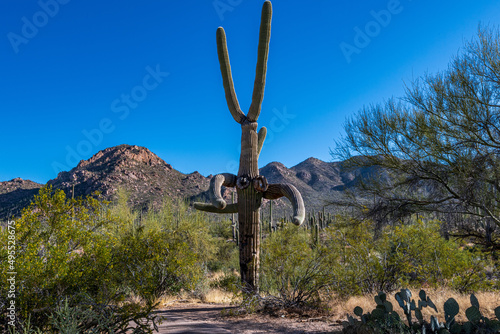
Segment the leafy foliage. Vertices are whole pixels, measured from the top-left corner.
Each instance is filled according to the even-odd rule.
[[[418,221],[413,224],[393,227],[387,230],[380,243],[382,247],[380,251],[384,257],[384,270],[389,275],[399,277],[399,286],[421,286],[425,284],[433,286],[449,284],[453,288],[463,292],[473,289],[483,288],[487,286],[485,282],[486,275],[482,267],[486,264],[481,259],[481,254],[472,250],[462,249],[459,244],[453,241],[444,239],[440,234],[440,225],[434,221],[426,222]]]
[[[150,333],[158,322],[152,312],[159,298],[166,294],[174,294],[186,291],[201,298],[208,288],[207,273],[216,270],[225,273],[211,286],[235,293],[241,288],[237,274],[238,250],[233,239],[229,221],[211,221],[203,213],[190,211],[185,203],[165,201],[159,210],[135,212],[128,207],[126,194],[121,191],[113,206],[94,197],[69,199],[62,191],[43,188],[30,206],[16,222],[16,290],[17,329],[26,332],[56,333],[76,330],[82,332],[126,332],[133,323],[136,333]],[[334,292],[343,297],[382,290],[391,291],[405,285],[418,286],[422,284],[451,286],[463,291],[488,288],[490,280],[484,279],[484,269],[488,263],[476,253],[451,240],[446,240],[439,235],[439,223],[432,221],[389,227],[376,234],[372,223],[338,216],[312,239],[311,231],[285,222],[282,228],[263,236],[262,247],[261,287],[265,297],[254,296],[243,301],[246,309],[255,310],[264,305],[282,308],[319,308]],[[6,272],[1,272],[0,312],[6,312]],[[2,263],[8,260],[7,247],[1,247],[0,254]],[[478,318],[473,310],[468,310],[471,319]],[[3,317],[0,328],[8,327]],[[2,239],[7,237],[7,230],[2,230]],[[388,318],[389,323],[396,321]]]
[[[330,260],[327,248],[314,246],[309,243],[311,239],[306,231],[298,227],[289,225],[270,235],[264,241],[262,246],[261,275],[261,289],[269,294],[266,301],[270,305],[286,308],[291,307],[317,306],[321,301],[320,294],[334,284],[335,277],[329,273]]]
[[[390,292],[404,286],[420,287],[424,285],[431,286],[447,286],[463,292],[491,288],[492,282],[486,279],[485,267],[489,264],[476,252],[463,247],[455,241],[444,239],[439,233],[440,226],[438,222],[433,221],[388,227],[376,239],[373,224],[368,221],[358,221],[337,216],[336,222],[323,230],[320,236],[321,242],[317,242],[309,236],[313,231],[294,227],[288,224],[267,236],[262,245],[261,289],[267,294],[267,302],[276,306],[283,307],[320,305],[333,292],[342,297],[383,291]]]
[[[156,317],[152,312],[159,297],[166,293],[175,293],[181,290],[193,291],[204,280],[206,265],[214,256],[215,248],[202,215],[189,213],[182,205],[177,206],[173,217],[173,205],[167,202],[160,211],[152,211],[141,220],[125,205],[127,197],[122,194],[113,208],[93,197],[68,199],[63,191],[44,187],[16,223],[16,307],[19,329],[27,324],[44,332],[61,332],[62,320],[74,319],[78,326],[78,331],[97,330],[105,325],[116,333],[125,332],[131,322],[135,324],[135,333],[149,333],[156,325]],[[1,275],[0,298],[5,298],[7,288],[4,270]],[[7,247],[2,247],[0,257],[3,264],[7,259]],[[0,300],[1,312],[5,312],[6,299]],[[0,328],[7,326],[3,317]],[[1,237],[6,238],[7,231],[3,231]]]
[[[398,100],[393,98],[384,103],[364,107],[358,114],[347,121],[345,127],[346,136],[337,144],[335,155],[354,167],[368,167],[376,171],[378,178],[372,178],[360,185],[358,195],[348,200],[344,204],[359,207],[361,212],[382,224],[397,221],[414,213],[437,213],[443,216],[457,235],[471,239],[488,251],[497,251],[500,247],[500,205],[500,160],[497,155],[500,145],[500,120],[498,116],[500,105],[500,30],[486,27],[480,28],[476,38],[466,43],[461,51],[450,63],[448,69],[440,73],[427,75],[408,85],[405,96]]]
[[[330,267],[330,274],[336,276],[335,291],[342,296],[348,296],[357,294],[372,293],[379,291],[392,291],[402,286],[409,286],[419,287],[425,284],[432,286],[448,286],[463,291],[486,288],[490,283],[485,278],[485,267],[487,263],[476,253],[462,247],[456,241],[446,240],[440,236],[438,223],[434,221],[425,222],[419,221],[413,224],[390,227],[386,227],[376,240],[373,225],[368,221],[359,222],[352,219],[344,219],[339,216],[336,223],[326,229],[324,245],[328,248]]]

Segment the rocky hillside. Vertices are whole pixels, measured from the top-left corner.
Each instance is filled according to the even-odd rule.
[[[20,178],[16,178],[9,181],[0,182],[0,221],[3,221],[19,215],[22,209],[28,205],[33,197],[43,185],[29,180],[24,180]]]
[[[87,195],[99,190],[105,198],[112,199],[119,187],[130,193],[131,204],[135,207],[145,207],[150,203],[154,205],[159,204],[164,197],[177,198],[189,198],[198,194],[208,187],[209,180],[197,172],[189,174],[183,174],[175,169],[145,147],[121,145],[100,151],[88,160],[83,160],[74,168],[68,172],[62,172],[54,179],[47,183],[55,188],[64,189],[70,194],[74,185],[75,196]]]
[[[353,188],[360,180],[371,176],[374,170],[366,168],[351,170],[344,167],[342,162],[327,162],[311,157],[295,166],[288,168],[278,162],[273,162],[262,168],[260,173],[266,177],[269,183],[281,183],[286,182],[295,185],[302,195],[306,206],[306,210],[319,210],[330,201],[341,197],[345,190]]]
[[[208,187],[212,175],[205,177],[198,173],[182,174],[145,147],[126,145],[120,145],[99,152],[87,160],[83,160],[74,168],[66,172],[62,172],[54,179],[47,182],[54,188],[63,189],[70,197],[74,189],[74,196],[83,196],[99,191],[107,199],[112,200],[120,187],[130,194],[131,204],[137,208],[146,208],[149,204],[158,205],[166,196],[173,199],[182,198],[201,201],[208,201]],[[353,186],[360,178],[369,175],[369,170],[346,171],[339,162],[325,162],[314,158],[310,158],[289,169],[279,162],[271,162],[260,170],[260,174],[265,176],[270,184],[287,182],[296,186],[302,194],[306,205],[306,210],[319,210],[329,200],[341,196],[344,190]],[[0,220],[4,220],[13,215],[18,215],[21,209],[27,205],[42,185],[34,182],[20,179],[15,179],[10,181],[0,182]],[[286,200],[277,200],[276,204],[277,214],[291,214],[290,206]],[[223,195],[229,202],[231,198],[231,189],[223,189]]]

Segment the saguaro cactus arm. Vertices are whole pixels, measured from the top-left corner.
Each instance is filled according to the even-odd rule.
[[[226,98],[229,109],[233,117],[237,122],[241,124],[245,121],[246,117],[240,108],[235,91],[231,71],[228,52],[227,48],[225,31],[222,27],[218,27],[216,34],[217,46],[218,55],[225,93]]]
[[[263,144],[267,134],[267,128],[265,127],[263,127],[259,130],[258,135],[258,144],[257,153],[257,157],[259,156],[263,146]]]
[[[211,202],[212,202],[213,206],[219,209],[223,209],[226,207],[226,203],[222,197],[221,192],[221,186],[232,187],[236,186],[237,177],[233,174],[227,173],[220,173],[222,174],[215,175],[212,179],[210,183],[209,193]]]
[[[284,196],[290,201],[293,207],[293,223],[296,225],[301,225],[305,218],[305,209],[303,200],[301,195],[299,191],[294,186],[290,184],[285,183],[283,184],[269,184],[267,189],[262,196],[267,199],[277,199]]]
[[[258,53],[255,79],[251,105],[247,117],[250,122],[256,122],[259,116],[263,99],[267,68],[267,63],[271,30],[272,6],[270,1],[266,1],[263,5],[262,9],[260,31],[259,36]]]
[[[223,213],[221,214],[228,213],[236,213],[238,212],[238,208],[237,203],[230,204],[226,205],[224,209],[221,209],[217,208],[211,204],[202,203],[196,202],[198,203],[194,203],[194,208],[198,210],[215,213]]]

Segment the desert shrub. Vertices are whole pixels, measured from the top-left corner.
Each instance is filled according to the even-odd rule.
[[[128,304],[124,306],[97,304],[89,298],[80,303],[70,306],[71,303],[66,300],[61,301],[49,318],[49,322],[54,332],[59,333],[78,333],[83,334],[106,333],[152,333],[151,325],[147,321],[151,316],[149,310],[141,310],[140,304]],[[157,332],[157,326],[153,322],[153,326]],[[134,313],[133,317],[129,316]]]
[[[19,329],[29,321],[31,327],[40,329],[44,332],[60,332],[51,321],[61,310],[62,301],[67,303],[65,310],[82,318],[89,312],[99,310],[111,321],[117,333],[131,322],[136,322],[136,333],[150,332],[155,323],[154,308],[158,297],[167,292],[176,292],[182,289],[194,290],[204,276],[207,262],[215,254],[208,230],[200,216],[185,212],[174,222],[162,209],[142,220],[126,206],[116,206],[112,208],[107,204],[93,197],[73,199],[68,199],[63,191],[44,187],[16,222],[16,313]],[[0,274],[0,312],[6,315],[7,275],[4,270]],[[0,253],[2,264],[7,264],[7,247],[3,246]],[[0,329],[7,327],[6,316],[0,318]],[[82,331],[88,327],[84,321],[80,321]],[[7,229],[2,231],[1,237],[7,239]]]
[[[160,248],[154,254],[163,253],[163,260],[159,262],[153,261],[156,267],[149,267],[143,266],[145,271],[153,274],[156,278],[149,282],[150,291],[155,291],[153,296],[158,297],[164,294],[175,294],[182,291],[190,293],[193,297],[203,299],[209,288],[207,276],[211,264],[219,260],[219,238],[212,236],[212,224],[205,213],[191,210],[185,201],[173,201],[166,199],[159,208],[150,208],[147,213],[142,215],[142,219],[138,219],[136,214],[136,221],[128,224],[135,226],[135,234],[139,233],[147,240],[161,239]],[[143,251],[147,251],[152,247],[146,247]],[[136,241],[131,244],[137,245]]]
[[[340,296],[371,293],[378,291],[390,292],[402,286],[420,287],[424,285],[437,286],[448,286],[463,292],[487,288],[492,283],[485,279],[485,267],[486,263],[478,253],[464,248],[454,240],[445,240],[439,233],[439,222],[425,222],[419,221],[414,224],[391,227],[386,227],[381,236],[375,239],[370,221],[359,222],[352,220],[338,217],[337,222],[325,230],[323,242],[328,249],[330,260],[330,273],[336,277],[334,288]]]
[[[133,230],[125,232],[121,241],[113,250],[115,269],[122,274],[121,284],[128,287],[143,300],[147,300],[152,303],[166,293],[176,293],[182,289],[193,290],[204,274],[203,267],[199,264],[200,260],[199,256],[184,238],[183,233],[177,230],[178,233],[170,233],[166,231],[145,230],[142,225]]]
[[[229,273],[239,269],[239,252],[237,244],[233,240],[233,234],[231,224],[231,222],[227,220],[211,220],[213,221],[208,221],[209,231],[212,237],[215,248],[215,255],[208,263],[208,269],[213,272],[221,271]]]
[[[239,270],[239,251],[236,243],[218,238],[215,241],[216,252],[214,258],[207,263],[208,269],[212,272],[222,271],[225,272],[231,272],[235,270]]]
[[[238,275],[236,271],[229,272],[231,271],[226,271],[221,275],[214,279],[210,282],[210,288],[219,289],[228,292],[233,293],[234,297],[240,296],[241,292],[241,285],[239,273]]]
[[[335,223],[322,231],[318,242],[313,241],[309,230],[288,226],[271,234],[263,241],[261,259],[261,291],[269,295],[268,299],[274,299],[276,304],[281,306],[317,304],[332,291],[342,298],[380,291],[391,292],[403,286],[419,287],[426,286],[445,286],[461,291],[475,291],[488,288],[492,285],[492,281],[486,279],[486,268],[488,263],[476,252],[466,248],[455,241],[444,239],[439,233],[439,223],[434,221],[426,222],[419,221],[409,225],[388,227],[375,239],[371,221],[357,221],[347,218],[337,217]]]
[[[261,257],[261,273],[260,277],[261,291],[268,295],[265,300],[271,305],[282,307],[293,307],[316,306],[321,303],[321,293],[334,284],[334,278],[329,272],[329,262],[330,258],[327,247],[313,247],[309,233],[301,228],[288,224],[283,228],[271,234],[263,241]]]
[[[147,213],[140,222],[139,226],[143,226],[146,231],[158,231],[165,232],[171,239],[185,242],[198,257],[197,264],[206,267],[207,263],[214,258],[217,250],[214,238],[211,234],[207,216],[205,213],[198,211],[192,211],[186,202],[180,200],[175,202],[166,199],[159,209],[150,208]]]
[[[345,297],[353,295],[357,295],[379,290],[388,290],[392,289],[395,283],[392,277],[385,272],[383,264],[378,256],[370,222],[366,221],[360,222],[342,217],[337,217],[335,224],[326,229],[324,233],[325,237],[324,243],[329,252],[330,260],[330,274],[335,277],[335,283],[334,288],[337,294],[341,297]]]
[[[425,284],[430,286],[447,285],[462,292],[487,288],[486,275],[484,268],[486,264],[479,253],[471,250],[465,249],[454,240],[446,240],[440,235],[438,222],[430,221],[425,223],[420,220],[413,224],[394,227],[386,230],[378,248],[385,271],[398,278],[398,286],[421,286]]]
[[[30,207],[25,210],[19,220],[16,221],[16,257],[15,261],[16,281],[16,314],[21,323],[29,318],[32,324],[44,330],[48,328],[48,318],[59,302],[67,296],[77,296],[83,294],[91,294],[98,302],[107,303],[114,295],[121,296],[120,289],[111,276],[111,271],[105,270],[111,263],[111,249],[105,246],[111,242],[109,235],[105,233],[105,226],[111,222],[111,217],[96,199],[90,197],[85,199],[67,199],[63,191],[52,192],[51,188],[45,187],[35,197]],[[5,287],[5,277],[0,282],[3,296]],[[5,260],[5,249],[2,249],[2,260]]]
[[[229,220],[224,220],[214,219],[209,222],[209,232],[213,237],[220,238],[226,240],[232,240],[233,236],[232,231],[231,221]]]

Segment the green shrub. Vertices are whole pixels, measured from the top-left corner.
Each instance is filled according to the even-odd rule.
[[[59,302],[68,296],[78,296],[89,293],[98,303],[106,303],[112,300],[117,302],[122,300],[123,293],[117,283],[112,277],[112,271],[106,269],[112,264],[112,251],[108,245],[113,242],[111,235],[107,233],[106,228],[112,221],[110,214],[96,199],[90,197],[85,199],[67,199],[64,192],[60,190],[52,192],[51,188],[45,187],[35,197],[30,207],[25,210],[19,220],[16,221],[16,316],[22,322],[29,318],[32,324],[44,330],[49,330],[47,319]],[[0,288],[4,296],[5,277],[1,278]],[[2,261],[6,255],[5,249],[2,249]]]
[[[239,271],[239,250],[237,244],[232,240],[233,234],[230,220],[224,220],[222,221],[216,220],[208,222],[210,234],[212,236],[215,248],[215,256],[208,263],[208,269],[213,272],[219,271],[230,272],[235,270]]]
[[[226,273],[210,284],[211,287],[221,289],[230,292],[234,294],[237,294],[241,292],[241,288],[240,277],[234,272],[226,272]]]
[[[157,317],[152,312],[159,296],[167,292],[176,292],[182,290],[194,290],[204,278],[207,263],[215,254],[214,245],[202,216],[185,212],[176,215],[175,222],[164,209],[151,213],[141,221],[126,205],[116,205],[112,211],[108,204],[91,197],[74,199],[67,199],[64,191],[44,187],[16,223],[16,312],[18,329],[29,323],[32,328],[38,328],[45,333],[60,332],[56,321],[63,302],[67,303],[64,310],[83,318],[88,312],[100,310],[115,329],[124,328],[131,322],[136,322],[136,333],[150,333]],[[7,304],[6,270],[0,273],[0,313],[5,315]],[[0,249],[0,259],[3,265],[8,261],[7,246]],[[7,329],[6,316],[0,318],[0,331]],[[0,237],[7,241],[7,230],[3,230]],[[79,324],[87,328],[83,320]]]
[[[380,243],[379,252],[386,271],[398,278],[399,286],[421,286],[426,283],[431,286],[446,285],[461,291],[477,290],[486,287],[485,279],[486,275],[484,270],[485,264],[478,253],[462,249],[456,241],[446,240],[440,235],[438,222],[432,221],[425,223],[419,220],[414,224],[399,226],[386,230]]]
[[[287,223],[285,227],[271,234],[263,241],[261,257],[261,273],[260,277],[261,291],[269,295],[265,298],[269,304],[280,307],[293,307],[316,306],[321,303],[321,294],[334,284],[335,278],[330,272],[330,258],[327,247],[314,247],[310,244],[311,239],[307,232],[301,228]]]
[[[325,236],[324,244],[328,251],[330,258],[330,271],[331,275],[335,276],[335,282],[334,289],[340,297],[370,293],[373,291],[384,290],[384,291],[393,289],[396,283],[393,276],[387,274],[376,248],[377,244],[374,239],[370,222],[358,222],[354,220],[337,217],[335,224],[325,230],[324,234]]]
[[[118,202],[114,208],[115,212],[124,222],[124,226],[119,233],[121,241],[116,249],[116,256],[121,267],[119,271],[127,273],[127,277],[132,279],[125,284],[131,286],[134,292],[142,298],[155,300],[167,293],[177,293],[182,290],[194,293],[205,285],[207,265],[214,260],[217,250],[215,238],[210,235],[210,227],[207,223],[207,218],[205,214],[195,211],[190,211],[186,203],[182,201],[173,202],[167,199],[162,204],[159,209],[151,208],[139,220],[139,215],[121,202],[126,202],[126,195],[121,194],[118,198]]]
[[[337,296],[346,297],[380,291],[390,292],[404,286],[420,287],[424,285],[431,286],[446,286],[463,292],[491,288],[495,282],[486,279],[486,269],[488,262],[478,253],[463,247],[453,240],[445,240],[439,233],[439,223],[434,221],[426,222],[419,221],[412,224],[386,228],[376,239],[370,222],[337,217],[336,221],[327,228],[321,231],[317,241],[313,242],[309,230],[287,226],[268,236],[262,243],[261,266],[261,291],[273,298],[277,305],[302,305],[321,302],[330,292],[336,292]]]
[[[373,293],[377,291],[393,291],[402,286],[420,287],[424,285],[435,286],[447,286],[458,290],[462,292],[488,288],[493,284],[486,279],[486,271],[487,263],[479,253],[464,248],[454,240],[445,240],[439,233],[439,223],[433,221],[425,223],[421,221],[408,225],[387,227],[379,238],[375,239],[369,221],[359,222],[338,217],[337,222],[325,230],[323,244],[328,248],[331,259],[331,273],[337,277],[335,289],[339,295],[344,296],[359,294]]]

